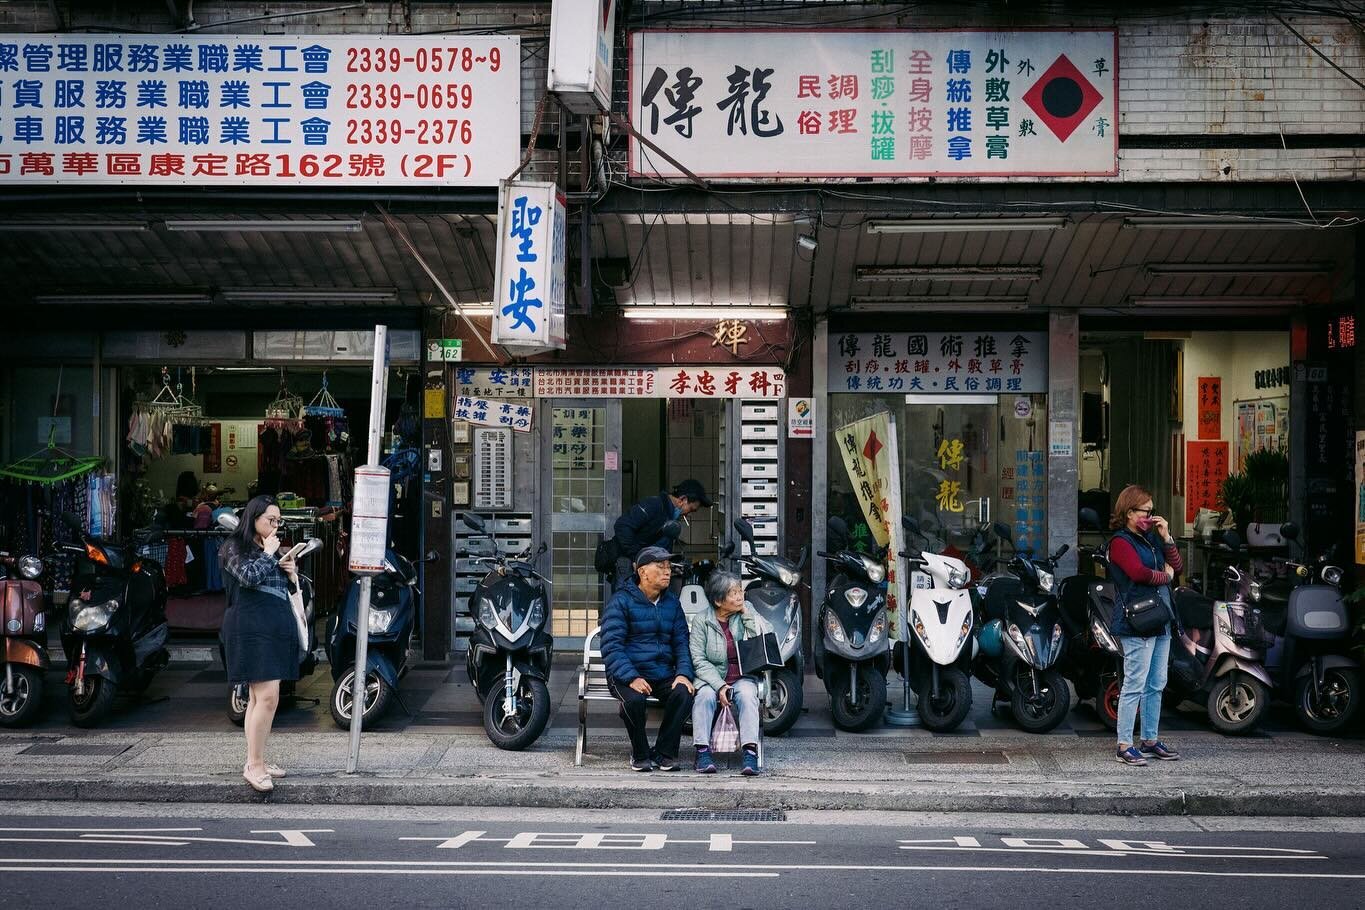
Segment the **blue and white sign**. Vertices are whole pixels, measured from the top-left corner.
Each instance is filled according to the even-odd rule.
[[[473,397],[457,393],[453,413],[454,420],[484,426],[509,428],[519,432],[529,432],[533,425],[534,402],[527,400],[504,400],[493,398]]]
[[[565,348],[565,200],[555,184],[546,182],[504,182],[500,189],[497,253],[497,282],[492,340],[519,355]]]
[[[514,169],[520,155],[520,44],[517,36],[387,36],[0,34],[0,183],[36,184],[241,185],[494,185]]]

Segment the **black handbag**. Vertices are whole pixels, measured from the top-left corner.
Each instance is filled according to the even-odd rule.
[[[1142,637],[1151,637],[1161,634],[1171,620],[1171,610],[1160,595],[1152,595],[1125,604],[1123,608],[1124,619],[1136,635]]]
[[[780,648],[774,633],[766,632],[737,642],[737,654],[741,674],[745,676],[754,676],[766,670],[780,668],[784,665],[781,657]]]

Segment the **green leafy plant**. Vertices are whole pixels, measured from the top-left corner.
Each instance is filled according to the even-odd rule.
[[[1285,521],[1288,517],[1289,462],[1284,452],[1262,449],[1246,455],[1243,466],[1243,473],[1249,483],[1252,514],[1255,520],[1272,523]]]
[[[1229,474],[1223,481],[1219,490],[1219,500],[1225,509],[1231,511],[1239,527],[1244,527],[1250,519],[1254,509],[1253,490],[1251,482],[1245,474]]]

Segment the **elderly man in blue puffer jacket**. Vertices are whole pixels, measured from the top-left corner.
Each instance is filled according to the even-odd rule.
[[[631,741],[631,769],[637,771],[677,771],[681,730],[692,708],[694,669],[690,654],[688,626],[678,598],[669,589],[671,570],[669,552],[661,547],[645,547],[634,559],[637,580],[619,588],[605,607],[601,628],[601,650],[611,691],[621,703],[621,714]],[[664,706],[664,715],[653,751],[649,746],[646,727],[646,698],[657,697]]]

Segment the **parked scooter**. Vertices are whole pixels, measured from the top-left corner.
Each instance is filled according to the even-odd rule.
[[[4,673],[0,681],[0,727],[21,727],[35,720],[41,707],[44,684],[44,673],[50,665],[47,644],[47,601],[38,580],[44,571],[43,561],[34,555],[16,557],[0,552],[0,603],[3,613],[3,626],[0,631],[4,643],[3,658]]]
[[[881,721],[886,705],[886,676],[890,668],[889,639],[890,630],[885,593],[886,570],[883,551],[868,555],[844,549],[836,553],[818,552],[817,556],[831,562],[834,572],[818,614],[818,624],[822,634],[815,638],[815,668],[831,698],[831,709],[836,726],[849,731],[867,730]],[[841,519],[831,518],[831,535],[837,539],[849,540],[847,528],[838,529]]]
[[[1262,664],[1271,640],[1263,626],[1260,610],[1255,605],[1261,598],[1260,584],[1253,579],[1249,570],[1230,564],[1223,572],[1226,600],[1215,600],[1184,586],[1175,589],[1173,603],[1180,622],[1172,641],[1165,702],[1172,707],[1186,700],[1203,704],[1213,727],[1226,734],[1247,734],[1257,726],[1267,706],[1272,681]],[[1229,530],[1223,541],[1235,555],[1243,548],[1239,535]]]
[[[1330,550],[1314,563],[1289,563],[1295,585],[1290,592],[1282,614],[1266,601],[1269,592],[1263,592],[1262,612],[1266,626],[1276,637],[1266,657],[1267,670],[1282,699],[1291,699],[1301,725],[1311,732],[1332,736],[1346,728],[1357,714],[1362,697],[1360,664],[1348,655],[1351,635],[1350,618],[1339,588],[1343,575],[1341,568],[1328,564]],[[1299,528],[1292,524],[1284,524],[1279,532],[1286,540],[1298,545]]]
[[[1055,666],[1063,653],[1066,642],[1055,590],[1056,563],[1070,548],[1064,544],[1053,555],[1039,560],[1017,552],[1008,563],[1008,573],[987,578],[979,621],[982,627],[979,650],[974,664],[975,674],[995,689],[994,701],[1008,701],[1015,721],[1027,732],[1046,733],[1060,724],[1069,712],[1071,695],[1067,682]],[[995,524],[996,536],[1013,545],[1012,531],[1007,525]]]
[[[386,550],[383,572],[373,578],[368,625],[367,661],[362,724],[367,727],[384,714],[393,699],[401,700],[397,692],[398,681],[406,674],[408,650],[416,618],[416,599],[419,595],[417,570],[412,562],[392,550]],[[343,729],[349,729],[353,707],[353,689],[360,578],[351,581],[342,609],[328,621],[326,649],[334,682],[330,698],[330,710],[335,723]]]
[[[1092,700],[1098,718],[1111,729],[1116,729],[1119,696],[1123,677],[1123,655],[1120,641],[1112,626],[1117,594],[1114,583],[1096,570],[1102,569],[1108,574],[1107,544],[1096,548],[1080,547],[1081,566],[1090,570],[1061,580],[1059,587],[1059,605],[1068,641],[1064,657],[1057,667],[1073,685],[1080,700]],[[1092,509],[1082,509],[1081,528],[1100,531],[1099,517]]]
[[[553,655],[553,639],[550,633],[551,608],[547,588],[550,582],[534,570],[534,561],[548,549],[543,542],[532,558],[509,559],[504,555],[470,557],[471,561],[489,568],[470,598],[476,622],[467,653],[467,671],[483,708],[484,728],[491,742],[499,748],[515,751],[529,747],[545,731],[551,712],[548,684]],[[461,516],[465,525],[478,534],[487,534],[482,517],[466,512]]]
[[[740,555],[734,558],[758,577],[744,589],[747,605],[771,625],[777,639],[783,664],[782,668],[765,671],[762,729],[765,736],[779,736],[790,730],[800,718],[803,706],[804,659],[802,655],[800,586],[802,573],[808,558],[808,550],[803,547],[796,563],[782,557],[758,555],[753,527],[746,519],[738,518],[732,525],[749,547],[749,555]]]
[[[900,643],[898,650],[902,656],[908,648],[910,682],[918,697],[918,711],[923,727],[936,732],[952,731],[968,716],[972,702],[970,671],[975,649],[973,604],[970,588],[971,575],[964,560],[924,550],[911,549],[899,554],[906,562],[910,584],[909,597],[909,626],[913,633],[910,641]],[[902,523],[909,534],[929,545],[929,540],[914,519],[903,517]]]
[[[315,591],[311,578],[299,572],[299,585],[303,598],[308,642],[307,647],[301,652],[299,669],[300,679],[312,675],[316,667],[316,657],[317,639],[315,625]],[[227,713],[230,722],[238,726],[243,725],[249,700],[249,686],[245,682],[229,687]],[[287,680],[280,683],[280,705],[297,703],[297,681]],[[239,513],[224,511],[217,520],[220,527],[230,532],[235,531],[239,523]],[[310,538],[295,559],[301,566],[304,559],[322,547],[321,538]],[[226,667],[226,658],[220,642],[220,658]],[[303,699],[313,705],[318,705],[318,699]],[[289,549],[282,547],[277,557]]]
[[[157,530],[130,545],[120,545],[84,534],[80,519],[68,513],[61,518],[79,536],[80,544],[63,547],[79,554],[66,616],[59,633],[68,664],[69,710],[72,722],[79,727],[94,727],[109,714],[117,691],[140,694],[149,686],[156,673],[169,663],[167,620],[165,610],[167,591],[162,566],[153,559],[136,555],[139,546],[160,539]]]

